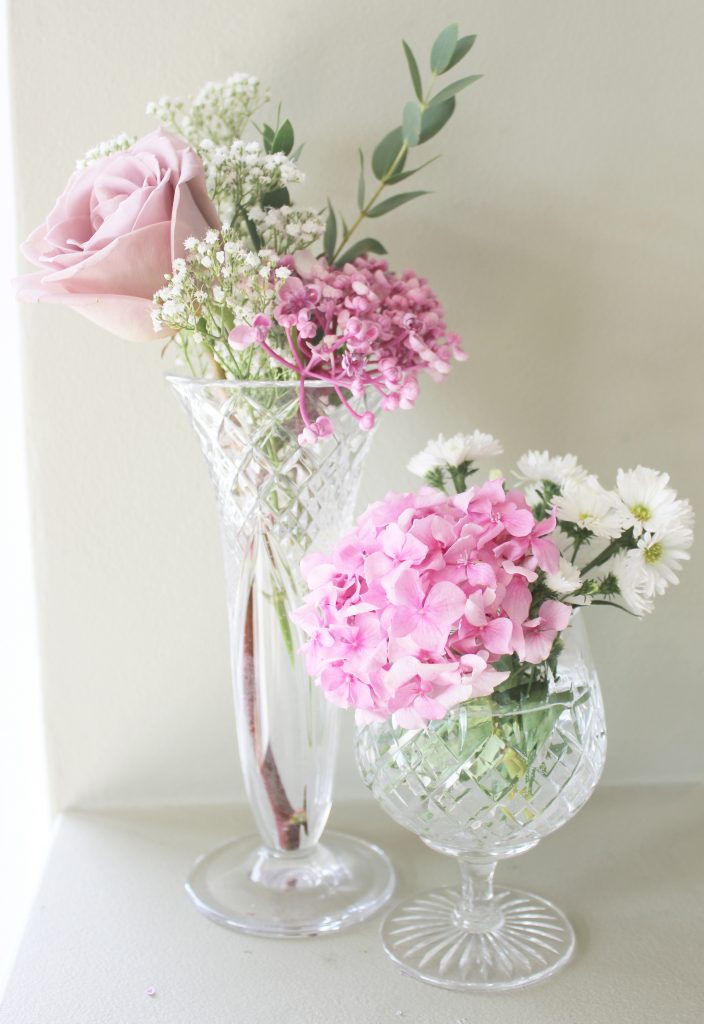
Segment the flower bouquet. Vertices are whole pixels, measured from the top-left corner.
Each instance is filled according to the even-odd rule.
[[[358,722],[357,757],[363,779],[389,814],[435,849],[460,857],[463,889],[441,889],[410,899],[391,912],[384,926],[385,949],[406,970],[431,983],[463,989],[511,988],[544,978],[566,962],[574,947],[573,931],[561,911],[536,896],[491,888],[496,859],[523,852],[570,818],[588,798],[601,773],[605,754],[603,709],[582,620],[585,606],[605,604],[641,616],[673,582],[692,542],[693,509],[671,489],[667,475],[642,467],[618,472],[615,490],[607,490],[571,456],[530,451],[518,461],[515,487],[495,472],[483,484],[468,486],[478,457],[499,455],[502,447],[489,435],[478,433],[433,441],[408,466],[429,484],[416,493],[391,494],[365,511],[354,528],[329,552],[308,555],[302,567],[310,590],[296,617],[308,636],[306,651],[309,672],[333,704],[355,708]]]
[[[303,179],[294,129],[279,107],[268,115],[269,94],[256,77],[240,74],[205,86],[189,100],[163,98],[147,107],[160,126],[139,140],[122,134],[85,154],[47,220],[29,237],[22,250],[39,271],[18,280],[19,298],[68,306],[130,341],[156,339],[175,352],[183,375],[168,378],[188,411],[210,469],[222,522],[239,749],[247,790],[259,835],[228,843],[197,863],[187,889],[200,909],[228,927],[270,935],[305,935],[343,927],[367,916],[389,897],[394,875],[382,851],[351,837],[330,835],[318,843],[329,815],[338,726],[332,707],[309,681],[290,611],[304,598],[298,563],[308,550],[333,541],[332,527],[351,523],[358,482],[378,412],[412,408],[423,373],[442,380],[454,360],[464,358],[457,336],[447,330],[441,305],[424,277],[390,270],[382,243],[359,229],[427,193],[398,187],[431,164],[411,159],[448,124],[460,93],[480,76],[444,78],[467,56],[476,40],[450,25],[433,42],[427,73],[404,42],[412,92],[396,125],[370,152],[358,154],[357,211],[348,218],[330,199],[314,209],[297,206],[291,192]]]

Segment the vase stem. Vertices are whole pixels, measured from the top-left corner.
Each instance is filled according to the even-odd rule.
[[[477,857],[463,854],[458,857],[462,879],[461,890],[461,900],[455,912],[456,923],[472,931],[487,931],[496,926],[501,916],[494,903],[493,878],[497,863],[496,859],[488,857]]]

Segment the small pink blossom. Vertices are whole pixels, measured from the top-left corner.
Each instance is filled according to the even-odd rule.
[[[291,275],[279,286],[273,320],[284,331],[290,351],[282,355],[268,341],[269,329],[255,334],[248,326],[237,326],[230,334],[230,344],[237,349],[258,343],[265,347],[268,355],[299,374],[302,380],[327,381],[364,431],[373,430],[376,418],[370,410],[357,411],[348,400],[373,392],[384,410],[411,409],[419,393],[418,376],[422,371],[439,380],[448,374],[453,360],[464,358],[457,335],[447,332],[442,309],[426,280],[409,271],[399,276],[389,271],[387,262],[362,255],[341,268],[329,265],[324,258],[316,259],[309,253],[300,252],[281,259]],[[312,444],[326,436],[308,422],[303,387],[301,391],[301,414],[305,425],[300,435],[301,444]]]

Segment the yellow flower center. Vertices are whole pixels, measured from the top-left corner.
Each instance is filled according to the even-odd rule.
[[[651,510],[646,506],[642,504],[633,505],[630,510],[635,519],[642,523],[647,522],[651,517]]]
[[[655,564],[663,557],[663,546],[660,542],[656,542],[649,547],[645,549],[644,554],[645,561],[649,564]]]

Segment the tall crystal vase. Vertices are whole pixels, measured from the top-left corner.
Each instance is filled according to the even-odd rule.
[[[299,384],[286,382],[205,381],[172,377],[168,379],[188,412],[210,470],[221,520],[229,619],[232,672],[239,753],[246,790],[259,835],[238,837],[198,859],[186,887],[199,909],[219,923],[246,932],[272,936],[303,936],[336,930],[366,918],[387,900],[393,888],[393,871],[383,851],[359,839],[334,832],[323,833],[330,812],[338,736],[338,713],[309,679],[299,650],[304,640],[290,614],[301,602],[300,560],[306,553],[327,546],[350,524],[362,468],[372,435],[361,431],[328,384],[306,383],[306,407],[311,419],[327,414],[334,425],[334,436],[302,448],[297,438],[304,426],[299,409]]]

